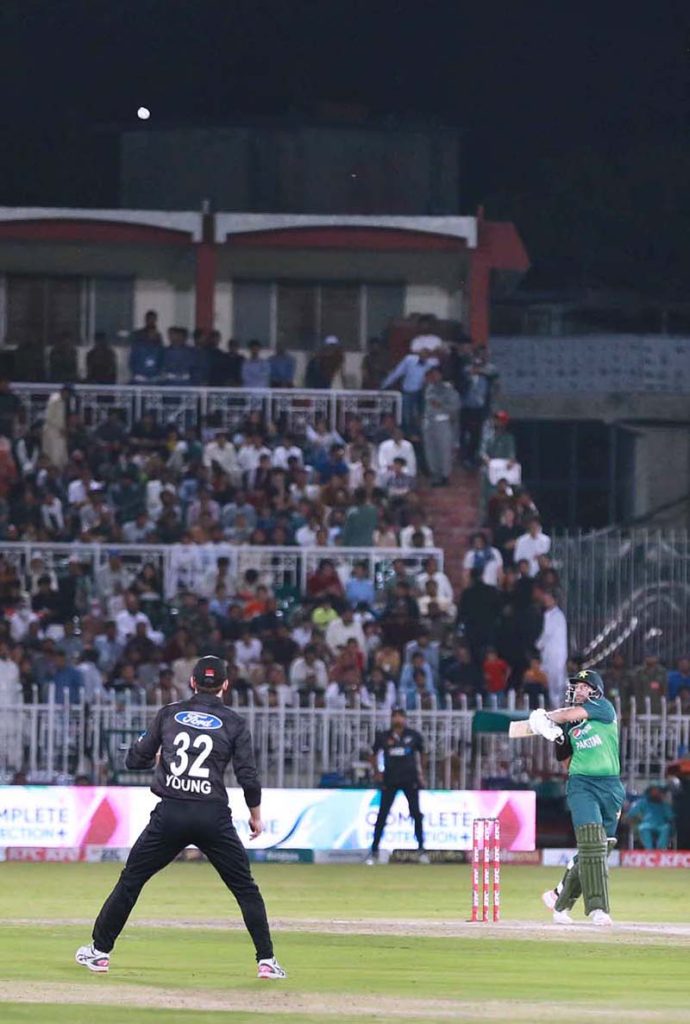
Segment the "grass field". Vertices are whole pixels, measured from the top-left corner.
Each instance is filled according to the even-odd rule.
[[[469,868],[457,866],[254,865],[274,927],[275,952],[290,974],[287,982],[261,983],[254,978],[253,952],[234,903],[207,864],[175,864],[149,883],[114,952],[109,975],[93,975],[73,962],[74,949],[90,938],[90,923],[118,874],[118,865],[0,863],[0,1022],[119,1024],[214,1024],[221,1021],[290,1024],[329,1021],[340,1024],[364,1020],[417,1023],[441,1020],[572,1021],[680,1022],[688,1019],[687,961],[690,950],[690,905],[685,872],[623,869],[611,872],[615,928],[603,932],[583,923],[570,929],[553,927],[538,898],[559,872],[531,867],[506,867],[502,872],[503,924],[468,926]]]

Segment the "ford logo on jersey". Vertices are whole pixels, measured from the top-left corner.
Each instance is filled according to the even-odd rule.
[[[215,715],[193,711],[180,711],[173,716],[177,722],[183,725],[196,729],[214,730],[222,727],[222,721]]]

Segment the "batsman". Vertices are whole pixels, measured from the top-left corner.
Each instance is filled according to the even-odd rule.
[[[568,761],[567,801],[576,837],[577,854],[569,864],[562,880],[556,888],[543,894],[543,902],[552,911],[555,924],[572,924],[570,912],[579,896],[583,895],[585,913],[592,924],[600,926],[611,925],[607,856],[616,843],[615,835],[626,793],[620,779],[618,724],[614,707],[604,696],[604,683],[598,672],[584,669],[568,681],[565,707],[549,712],[539,709],[530,714],[530,726],[535,732],[556,743],[556,755],[559,761]]]

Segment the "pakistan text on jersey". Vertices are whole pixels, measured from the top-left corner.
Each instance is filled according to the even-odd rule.
[[[596,734],[583,740],[575,740],[575,746],[577,750],[581,750],[588,749],[602,745],[602,738]]]

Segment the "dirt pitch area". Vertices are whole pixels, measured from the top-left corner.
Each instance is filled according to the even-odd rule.
[[[256,992],[234,990],[230,993],[209,991],[204,993],[111,983],[107,979],[95,978],[91,984],[75,984],[0,982],[0,1000],[14,1003],[136,1007],[143,1009],[238,1012],[256,1012],[281,1014],[299,1019],[311,1015],[327,1018],[355,1013],[370,1020],[381,1018],[433,1021],[453,1020],[460,1021],[487,1020],[506,1021],[506,1002],[418,999],[405,998],[404,1002],[388,996],[341,996],[325,993],[309,995],[280,991],[280,983],[263,987],[259,998]],[[616,1022],[621,1020],[621,1009],[579,1006],[575,1013],[572,1004],[562,1002],[541,1002],[537,1003],[510,1003],[510,1022],[573,1021]],[[687,1011],[661,1010],[623,1011],[625,1020],[637,1024],[684,1024],[687,1020]]]
[[[596,928],[584,922],[560,926],[544,921],[505,922],[484,924],[455,919],[437,920],[408,918],[340,919],[271,918],[271,930],[328,934],[385,935],[404,937],[454,938],[479,938],[483,940],[526,939],[577,942],[610,942],[633,945],[657,944],[690,945],[690,924],[615,923],[611,928]],[[199,919],[174,919],[137,917],[129,921],[127,927],[197,930],[244,930],[244,923],[237,918]],[[45,926],[49,927],[78,926],[90,929],[93,923],[92,918],[0,918],[0,927]]]

